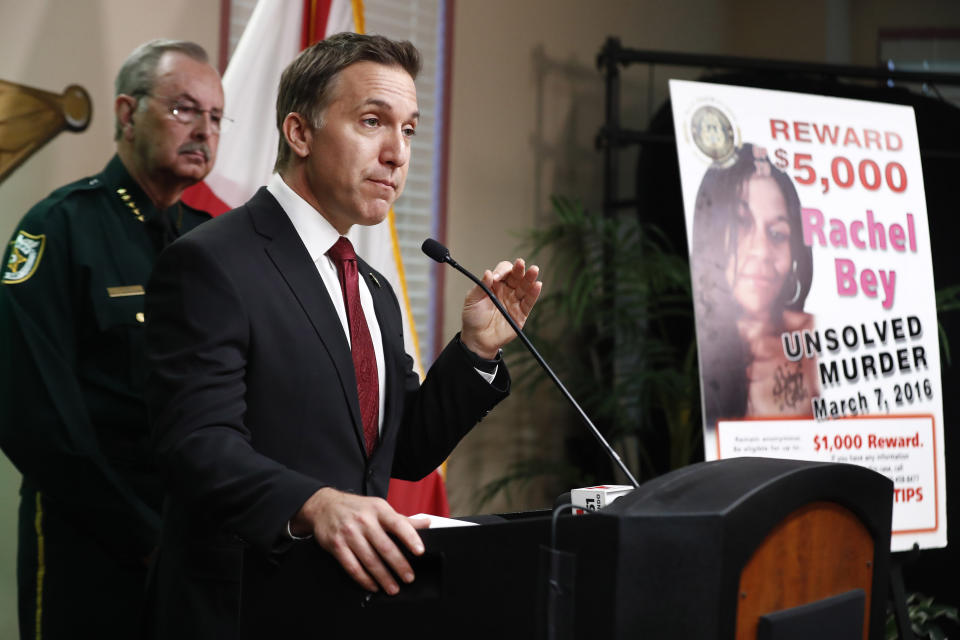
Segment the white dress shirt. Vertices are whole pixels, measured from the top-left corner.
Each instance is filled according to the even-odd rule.
[[[265,187],[276,199],[290,219],[313,261],[335,307],[349,346],[350,342],[349,322],[336,266],[326,253],[340,237],[338,231],[313,207],[284,182],[280,175],[275,173]],[[370,334],[377,362],[379,396],[378,429],[382,431],[385,403],[385,370],[383,342],[367,280],[370,275],[359,268],[359,292],[361,305]]]

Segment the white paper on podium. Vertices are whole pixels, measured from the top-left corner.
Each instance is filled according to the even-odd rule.
[[[475,526],[477,523],[442,517],[434,515],[421,513],[410,517],[410,518],[421,519],[427,519],[431,522],[429,528],[444,528],[468,526]]]

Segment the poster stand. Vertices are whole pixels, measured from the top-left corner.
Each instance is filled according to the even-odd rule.
[[[919,557],[920,549],[916,543],[910,551],[891,553],[890,560],[890,598],[893,609],[899,637],[902,640],[915,640],[906,605],[906,595],[902,571],[902,566],[911,564]]]

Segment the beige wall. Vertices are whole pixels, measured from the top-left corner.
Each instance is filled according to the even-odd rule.
[[[831,0],[813,0],[801,3],[771,2],[767,0],[738,0],[728,3],[729,8],[721,22],[725,32],[725,53],[730,55],[806,61],[811,62],[825,62],[826,46],[826,6]],[[843,1],[834,3],[842,5]]]
[[[872,64],[877,55],[877,44],[876,37],[878,29],[883,28],[889,29],[930,28],[956,29],[960,24],[960,3],[953,0],[911,0],[907,1],[887,0],[850,0],[851,13],[859,18],[851,23],[850,38],[855,64]]]
[[[0,184],[0,236],[5,242],[26,210],[54,188],[100,170],[113,152],[112,82],[116,72],[126,55],[141,42],[160,37],[191,39],[203,45],[216,63],[219,38],[219,4],[218,0],[32,0],[28,2],[6,1],[0,3],[0,79],[60,93],[67,84],[80,84],[90,93],[93,104],[93,122],[82,134],[61,133]],[[0,455],[0,638],[16,638],[15,550],[19,476],[4,456]],[[0,366],[11,366],[3,357],[0,353]]]
[[[603,116],[603,81],[596,67],[596,56],[608,35],[618,35],[626,47],[709,53],[723,49],[722,12],[720,2],[653,2],[558,0],[489,0],[482,2],[462,0],[455,7],[447,244],[459,263],[476,271],[517,256],[517,233],[545,217],[551,193],[573,194],[596,207],[600,197],[600,155],[592,146]],[[456,449],[448,466],[448,486],[453,514],[477,511],[476,497],[481,486],[502,475],[512,461],[539,454],[547,457],[558,452],[569,425],[556,420],[563,412],[561,395],[550,387],[533,400],[514,393]],[[485,512],[549,506],[557,490],[548,483],[536,483],[482,506]],[[627,122],[640,128],[647,115],[646,70],[624,74],[624,100]],[[446,274],[444,327],[447,337],[459,329],[460,304],[470,283],[451,270]],[[659,75],[654,109],[662,102],[666,75]],[[543,274],[544,286],[551,287],[550,273]],[[541,427],[532,427],[535,416]]]
[[[877,37],[879,29],[918,28],[955,28],[960,25],[960,3],[950,0],[812,0],[803,3],[773,2],[767,0],[731,0],[722,3],[727,7],[722,22],[726,33],[723,54],[814,62],[828,62],[872,66],[877,63]],[[841,29],[830,28],[840,24]]]

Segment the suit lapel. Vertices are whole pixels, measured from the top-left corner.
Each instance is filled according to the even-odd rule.
[[[308,318],[321,342],[333,361],[344,395],[349,407],[359,447],[364,448],[364,440],[357,388],[351,352],[336,310],[318,273],[303,243],[285,212],[265,188],[261,188],[247,204],[254,226],[258,233],[266,238],[265,252],[288,285]]]

